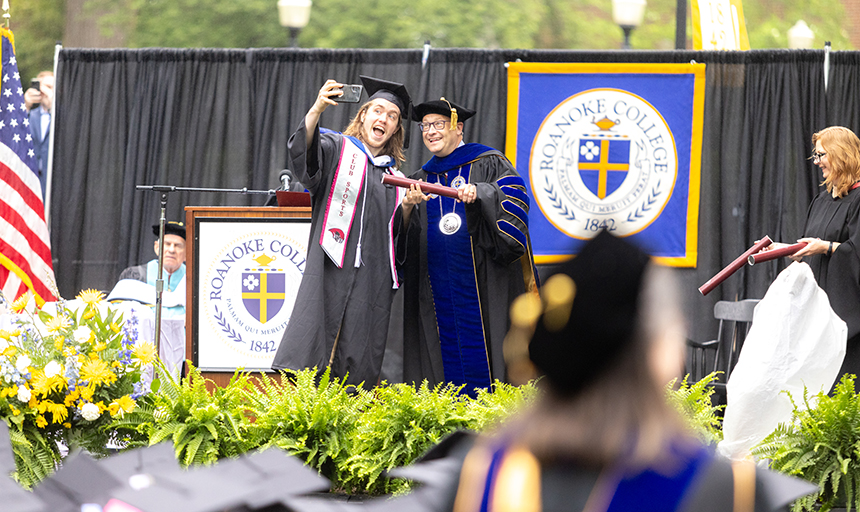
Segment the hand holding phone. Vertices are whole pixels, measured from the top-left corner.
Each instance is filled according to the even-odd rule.
[[[331,96],[331,99],[336,102],[343,103],[355,103],[359,102],[363,88],[363,85],[344,85],[342,88],[343,94],[338,96]]]
[[[34,88],[35,89],[41,93],[40,85],[40,81],[39,80],[34,78],[35,79],[31,79],[30,88]]]

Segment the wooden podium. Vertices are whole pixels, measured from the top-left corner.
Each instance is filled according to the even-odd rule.
[[[249,370],[266,371],[263,357],[251,360],[253,364],[243,364],[242,354],[248,346],[272,356],[279,340],[272,346],[275,328],[264,329],[275,319],[285,326],[293,304],[286,295],[297,290],[303,268],[291,263],[303,262],[309,235],[311,213],[309,195],[305,193],[291,193],[290,200],[303,206],[269,207],[216,207],[186,206],[186,263],[187,269],[186,358],[202,371],[204,376],[220,386],[226,385],[236,369],[228,364],[236,360]],[[200,364],[201,342],[206,350],[207,344],[232,345],[218,350],[227,352],[219,358],[229,362],[222,368],[207,368]],[[263,239],[272,231],[292,229],[285,243],[283,238]],[[242,235],[245,226],[254,226],[265,235]],[[218,249],[216,244],[232,238],[235,242],[233,249]],[[209,324],[215,325],[216,337],[206,332]],[[271,288],[284,287],[276,292],[266,293],[267,280]],[[203,275],[208,260],[210,266],[208,283]],[[212,267],[218,256],[222,259],[222,268]],[[220,304],[210,308],[208,301],[217,299]],[[231,296],[227,297],[229,281],[233,283]],[[304,246],[304,254],[298,255],[297,246]],[[268,268],[275,262],[286,269],[272,268]],[[215,341],[220,337],[226,337],[228,341]],[[246,357],[256,357],[258,353],[249,353]],[[269,335],[269,340],[254,339]],[[206,257],[207,251],[217,257]],[[205,237],[201,248],[201,233]],[[205,338],[199,339],[202,330]],[[280,309],[273,314],[276,305]],[[258,298],[246,299],[252,295]]]

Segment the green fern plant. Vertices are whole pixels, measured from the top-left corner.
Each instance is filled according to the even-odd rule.
[[[334,482],[343,481],[346,461],[350,455],[350,440],[359,417],[364,411],[372,397],[367,391],[345,384],[345,379],[332,379],[328,368],[321,375],[313,368],[289,373],[282,373],[280,382],[263,375],[259,383],[260,391],[248,393],[250,414],[254,417],[251,436],[262,449],[276,446],[296,456]]]
[[[250,421],[247,415],[248,390],[252,387],[247,373],[237,371],[225,387],[212,386],[212,392],[198,369],[190,366],[188,378],[176,381],[162,363],[158,362],[156,366],[159,383],[157,391],[153,392],[151,404],[144,404],[114,422],[113,427],[120,431],[127,430],[142,434],[149,440],[145,444],[153,445],[168,439],[173,442],[178,461],[184,466],[211,464],[224,457],[235,457],[256,447],[248,439],[247,432]],[[130,447],[141,443],[131,442]]]
[[[493,384],[492,392],[486,389],[479,389],[476,398],[468,403],[467,410],[469,428],[478,431],[483,431],[494,428],[534,401],[538,394],[537,381],[532,381],[520,386],[516,386],[498,381]]]
[[[712,398],[715,389],[710,384],[715,381],[721,372],[713,372],[691,385],[688,381],[689,375],[686,375],[676,389],[677,379],[670,381],[666,387],[666,398],[670,405],[674,407],[685,421],[690,429],[702,442],[715,445],[722,440],[721,415],[724,406],[714,406]]]
[[[426,382],[417,388],[406,384],[381,385],[373,390],[373,401],[360,417],[351,441],[351,455],[346,461],[347,478],[342,482],[347,491],[374,494],[403,491],[410,484],[397,480],[390,480],[383,477],[383,472],[412,462],[448,434],[456,430],[470,427],[467,411],[468,397],[459,394],[459,388],[453,385],[440,385],[430,390]]]
[[[781,424],[752,451],[754,456],[771,460],[771,467],[782,472],[800,477],[818,485],[819,492],[797,500],[793,507],[794,512],[820,510],[824,512],[834,507],[860,508],[860,397],[855,392],[854,382],[855,376],[846,374],[836,386],[831,397],[822,392],[812,396],[804,389],[803,410],[792,400],[793,407],[792,420],[789,424]]]
[[[52,473],[59,464],[62,459],[57,441],[61,439],[56,433],[48,432],[38,428],[30,422],[14,421],[18,418],[12,417],[7,422],[12,447],[16,466],[16,471],[11,475],[24,489],[30,489]]]

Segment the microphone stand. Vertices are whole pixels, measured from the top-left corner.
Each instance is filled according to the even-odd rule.
[[[161,193],[160,206],[159,232],[158,241],[159,246],[158,257],[158,269],[156,282],[155,325],[154,341],[156,348],[156,353],[160,356],[162,308],[162,298],[164,286],[163,275],[164,236],[166,221],[166,212],[168,193],[185,191],[194,192],[210,192],[252,194],[275,194],[276,190],[250,190],[246,187],[241,189],[206,188],[194,187],[181,187],[161,185],[137,185],[136,190],[149,190]]]

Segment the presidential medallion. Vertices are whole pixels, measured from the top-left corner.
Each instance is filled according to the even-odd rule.
[[[442,233],[446,235],[451,235],[457,232],[461,226],[462,222],[460,216],[453,212],[444,215],[441,219],[439,223],[439,228]]]

